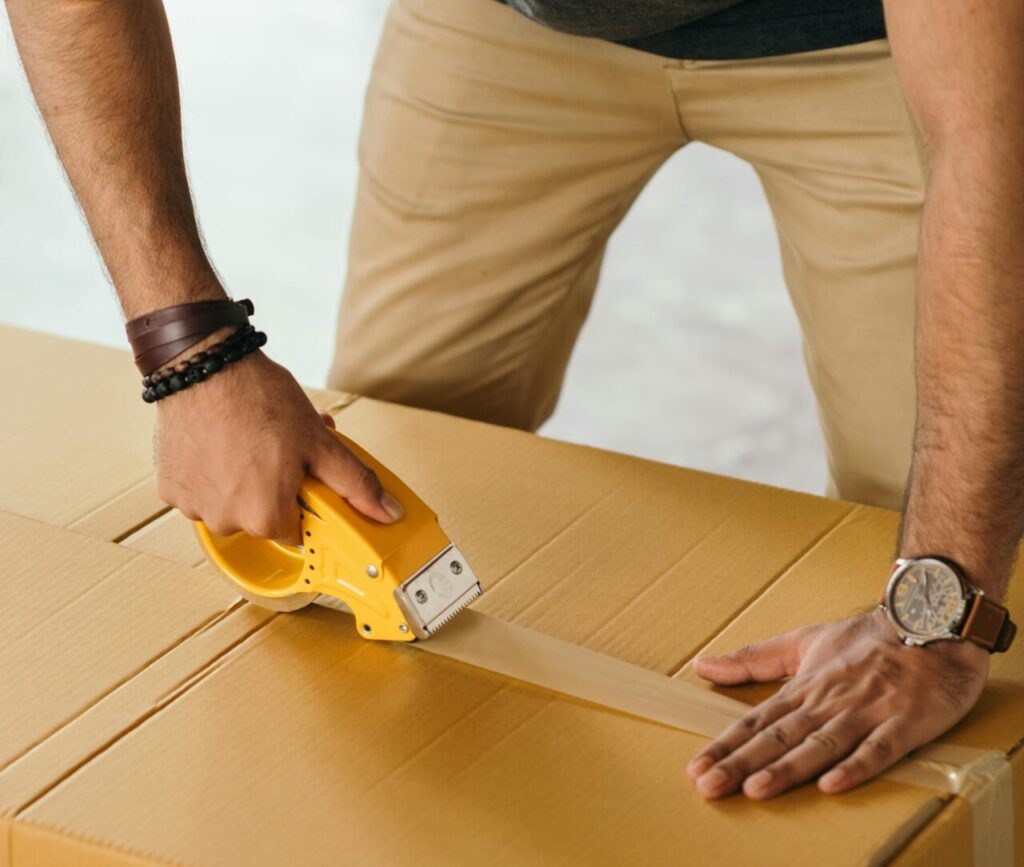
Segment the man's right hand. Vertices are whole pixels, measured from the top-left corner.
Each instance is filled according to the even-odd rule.
[[[335,436],[288,371],[257,351],[204,381],[155,403],[158,414],[154,438],[155,462],[159,497],[194,520],[200,519],[215,533],[226,536],[240,529],[251,535],[296,545],[300,543],[298,495],[300,483],[308,475],[319,479],[369,518],[388,524],[402,516],[401,504],[383,490],[374,472],[361,463]]]

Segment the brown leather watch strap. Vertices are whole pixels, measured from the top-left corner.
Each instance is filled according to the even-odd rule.
[[[145,375],[152,373],[176,356],[221,327],[248,325],[248,315],[255,311],[250,300],[217,299],[189,303],[153,311],[130,321],[125,326],[138,369]]]
[[[1006,607],[981,594],[976,593],[959,633],[962,638],[971,640],[988,649],[990,653],[1003,652],[1009,648],[1015,636],[1017,628],[1010,618]]]

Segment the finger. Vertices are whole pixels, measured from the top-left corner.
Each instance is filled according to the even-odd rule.
[[[327,485],[365,516],[384,523],[391,523],[401,518],[404,513],[402,506],[394,497],[383,489],[375,473],[358,460],[335,436],[325,433],[309,465],[310,474]]]
[[[336,429],[336,424],[335,420],[331,414],[325,412],[321,412],[320,416],[327,426],[332,429]]]
[[[281,502],[274,508],[266,513],[243,520],[243,528],[248,535],[258,538],[272,540],[291,545],[301,544],[300,525],[301,513],[296,499],[293,495]]]
[[[698,777],[714,764],[722,760],[749,740],[760,730],[799,707],[802,699],[794,693],[778,693],[757,706],[730,725],[714,740],[698,752],[690,762],[687,769],[692,779]]]
[[[287,545],[297,547],[301,545],[302,540],[300,528],[300,511],[296,508],[294,519],[287,523],[281,525],[281,529],[277,531],[273,537],[275,541]]]
[[[285,544],[295,546],[301,545],[301,510],[296,499],[293,495],[285,500],[274,519],[274,532],[271,537],[276,541]]]
[[[821,724],[820,718],[805,707],[800,707],[762,728],[748,740],[712,766],[697,779],[698,791],[705,797],[720,797],[736,791],[750,775],[755,774],[799,746],[809,734],[813,733]]]
[[[799,666],[802,629],[742,647],[724,655],[699,657],[694,662],[694,669],[701,677],[723,685],[734,685],[751,681],[770,681],[796,674]]]
[[[743,785],[744,793],[749,797],[760,800],[772,797],[806,781],[851,753],[872,728],[872,724],[868,722],[853,709],[848,708],[837,714],[822,726],[810,732],[803,741],[780,758],[746,779]]]
[[[202,518],[203,522],[209,531],[217,536],[225,537],[230,536],[237,532],[241,529],[237,522],[225,516],[214,515],[208,518]]]
[[[827,793],[839,793],[854,787],[876,776],[902,758],[911,748],[906,741],[904,721],[898,716],[888,718],[873,730],[847,758],[821,777],[818,784],[820,790]]]

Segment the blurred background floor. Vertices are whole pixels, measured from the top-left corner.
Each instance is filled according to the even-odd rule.
[[[747,164],[697,143],[676,154],[653,179],[611,241],[595,303],[571,363],[561,402],[542,434],[789,488],[823,494],[827,472],[815,406],[801,359],[799,329],[783,284],[773,224],[757,178]],[[334,324],[346,262],[346,245],[356,176],[355,147],[364,90],[386,6],[385,0],[298,0],[285,4],[263,0],[167,0],[182,89],[187,156],[201,223],[213,259],[233,296],[257,298],[258,320],[270,333],[269,353],[308,385],[323,385],[332,351]],[[4,15],[0,15],[0,321],[125,347],[118,308],[34,108]]]

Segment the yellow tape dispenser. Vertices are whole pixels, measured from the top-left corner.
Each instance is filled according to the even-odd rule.
[[[258,605],[288,612],[310,604],[321,594],[345,605],[355,616],[358,633],[367,639],[405,641],[428,638],[481,593],[480,583],[460,552],[440,527],[435,513],[394,474],[338,431],[334,432],[361,461],[376,472],[382,484],[402,505],[406,514],[394,524],[381,524],[363,516],[324,484],[307,476],[299,488],[302,546],[295,547],[237,532],[227,537],[214,534],[200,521],[195,522],[195,529],[206,556],[244,597]]]

